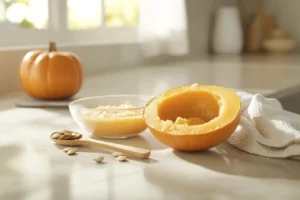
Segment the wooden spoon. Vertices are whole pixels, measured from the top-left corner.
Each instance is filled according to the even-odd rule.
[[[54,139],[53,140],[52,135],[56,133],[52,133],[50,137],[56,144],[67,146],[88,146],[102,148],[111,150],[116,151],[122,152],[126,154],[141,158],[148,158],[150,155],[150,150],[145,149],[141,148],[133,147],[120,144],[111,143],[102,141],[95,141],[80,139],[69,140],[65,139],[66,140],[58,139]]]

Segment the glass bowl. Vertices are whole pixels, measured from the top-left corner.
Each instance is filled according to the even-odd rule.
[[[146,104],[151,100],[152,96],[136,95],[111,95],[107,96],[99,96],[83,98],[70,102],[69,107],[70,112],[73,118],[78,125],[83,129],[90,133],[90,137],[95,138],[103,137],[106,138],[126,138],[138,135],[142,132],[147,128],[143,116],[143,111]]]

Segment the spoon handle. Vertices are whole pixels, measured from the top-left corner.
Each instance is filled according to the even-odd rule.
[[[141,158],[148,158],[150,155],[150,150],[129,146],[124,145],[120,144],[111,143],[102,141],[94,141],[86,140],[84,141],[85,145],[92,146],[100,148],[108,149],[110,150],[122,152],[126,154]]]

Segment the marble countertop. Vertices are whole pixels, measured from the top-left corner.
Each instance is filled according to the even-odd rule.
[[[274,159],[256,156],[241,151],[225,143],[204,152],[192,153],[186,153],[175,151],[163,145],[152,136],[147,130],[137,137],[124,140],[114,140],[114,142],[152,149],[151,159],[147,160],[131,160],[125,163],[121,163],[105,153],[94,149],[80,148],[77,156],[68,156],[61,151],[62,147],[54,145],[48,135],[55,130],[70,129],[76,131],[82,131],[72,119],[67,109],[23,108],[18,108],[13,105],[15,101],[23,97],[22,93],[3,96],[0,102],[0,200],[56,200],[109,199],[114,200],[123,199],[153,199],[157,200],[164,199],[250,199],[300,199],[300,162],[287,159]],[[270,94],[274,92],[300,84],[300,66],[295,65],[287,65],[288,61],[253,60],[247,61],[240,59],[215,59],[202,61],[175,63],[175,64],[126,69],[114,71],[107,71],[86,79],[83,87],[77,97],[111,94],[141,94],[154,95],[171,88],[192,83],[213,84],[265,94]],[[106,164],[96,164],[92,159],[99,155],[104,155]]]

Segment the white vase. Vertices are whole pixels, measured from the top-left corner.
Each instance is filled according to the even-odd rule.
[[[219,54],[237,54],[241,53],[243,46],[243,34],[240,20],[239,15],[239,13],[236,7],[232,6],[226,6],[219,8],[217,12],[216,13],[214,26],[213,30],[212,47],[213,52]]]

